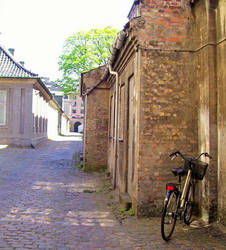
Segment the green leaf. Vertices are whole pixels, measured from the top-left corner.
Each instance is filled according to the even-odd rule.
[[[62,73],[62,78],[57,80],[57,85],[62,87],[65,94],[72,92],[78,92],[79,85],[79,81],[81,73],[85,72],[105,64],[107,63],[109,58],[112,45],[116,37],[118,30],[114,29],[108,26],[103,29],[92,29],[89,31],[80,31],[67,38],[64,43],[62,55],[60,56],[58,61],[59,69]]]

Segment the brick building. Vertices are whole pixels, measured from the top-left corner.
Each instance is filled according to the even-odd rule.
[[[196,0],[176,0],[163,1],[141,0],[134,2],[129,15],[129,21],[116,39],[109,62],[109,72],[100,75],[98,79],[90,73],[86,74],[87,78],[82,78],[81,86],[82,94],[88,101],[95,92],[96,99],[104,100],[102,106],[105,111],[105,98],[108,98],[108,132],[105,127],[104,134],[108,134],[108,149],[103,142],[99,150],[103,150],[105,154],[104,158],[113,177],[112,185],[119,190],[119,196],[125,197],[125,194],[131,198],[133,207],[137,215],[156,215],[160,213],[165,191],[165,183],[174,179],[171,173],[172,162],[168,161],[168,154],[175,150],[179,150],[190,155],[195,155],[204,151],[208,152],[214,157],[210,164],[207,174],[203,182],[197,183],[197,194],[196,201],[199,206],[202,217],[209,222],[218,218],[226,224],[226,167],[226,143],[225,132],[226,103],[225,94],[226,88],[225,57],[226,51],[225,38],[226,2],[222,0],[211,1],[207,0],[200,1]],[[107,87],[105,94],[94,90],[102,85]],[[92,87],[90,93],[82,90],[91,81]],[[85,141],[84,148],[89,147],[91,151],[85,152],[88,156],[92,155],[92,147]],[[92,110],[86,109],[86,125]],[[97,159],[90,157],[89,162],[96,165]],[[98,140],[106,140],[106,137],[99,135]],[[96,123],[101,120],[97,118]],[[93,102],[93,109],[96,108]]]
[[[84,105],[82,99],[79,95],[71,95],[73,94],[65,96],[64,95],[63,104],[64,110],[70,119],[70,131],[73,132],[83,132],[84,114]]]

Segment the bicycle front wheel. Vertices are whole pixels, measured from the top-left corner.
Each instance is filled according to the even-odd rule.
[[[180,198],[174,193],[176,192],[171,192],[165,202],[162,213],[161,222],[161,232],[162,238],[166,241],[170,240],[174,230],[177,218],[178,207],[178,203],[177,199]]]
[[[187,194],[186,199],[184,213],[184,220],[185,224],[189,225],[191,222],[191,218],[193,209],[194,201],[194,186],[191,182],[189,185]]]

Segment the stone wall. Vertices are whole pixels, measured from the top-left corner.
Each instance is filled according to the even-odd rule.
[[[225,146],[224,129],[225,106],[226,104],[224,96],[225,86],[225,56],[226,52],[225,47],[225,29],[226,23],[225,19],[226,1],[218,0],[220,1],[195,1],[191,9],[191,19],[192,21],[190,25],[189,36],[192,42],[194,58],[195,58],[195,80],[198,87],[198,96],[197,100],[198,108],[198,146],[199,152],[206,151],[213,155],[213,160],[211,160],[207,174],[203,182],[199,184],[199,203],[202,216],[206,221],[212,221],[218,218],[225,223],[225,198],[224,194],[226,189],[224,171],[225,173]]]
[[[226,34],[226,20],[225,16],[226,10],[226,2],[222,0],[220,0],[216,9],[216,27],[217,25],[216,35],[217,49],[216,47],[217,63],[217,87],[218,99],[217,101],[218,107],[217,111],[218,115],[218,184],[219,182],[218,189],[218,216],[222,222],[226,225],[226,152],[226,94],[225,96],[226,90],[226,69],[225,71],[226,65],[226,40],[225,42]]]

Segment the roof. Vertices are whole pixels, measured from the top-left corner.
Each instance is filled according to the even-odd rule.
[[[43,81],[45,85],[49,88],[50,92],[63,92],[62,89],[62,87],[56,85],[56,82],[52,81],[48,78],[43,78]]]
[[[80,86],[80,95],[81,97],[87,95],[91,92],[103,82],[105,81],[109,73],[107,65],[103,65],[101,66],[97,67],[99,68],[92,69],[86,72],[81,73]],[[89,73],[94,72],[101,71],[99,70],[103,70],[102,78],[101,76],[100,79],[92,86],[87,89],[84,89],[83,83],[84,83],[83,81],[84,75]]]
[[[38,78],[38,74],[35,74],[26,69],[15,60],[0,44],[0,78]]]

